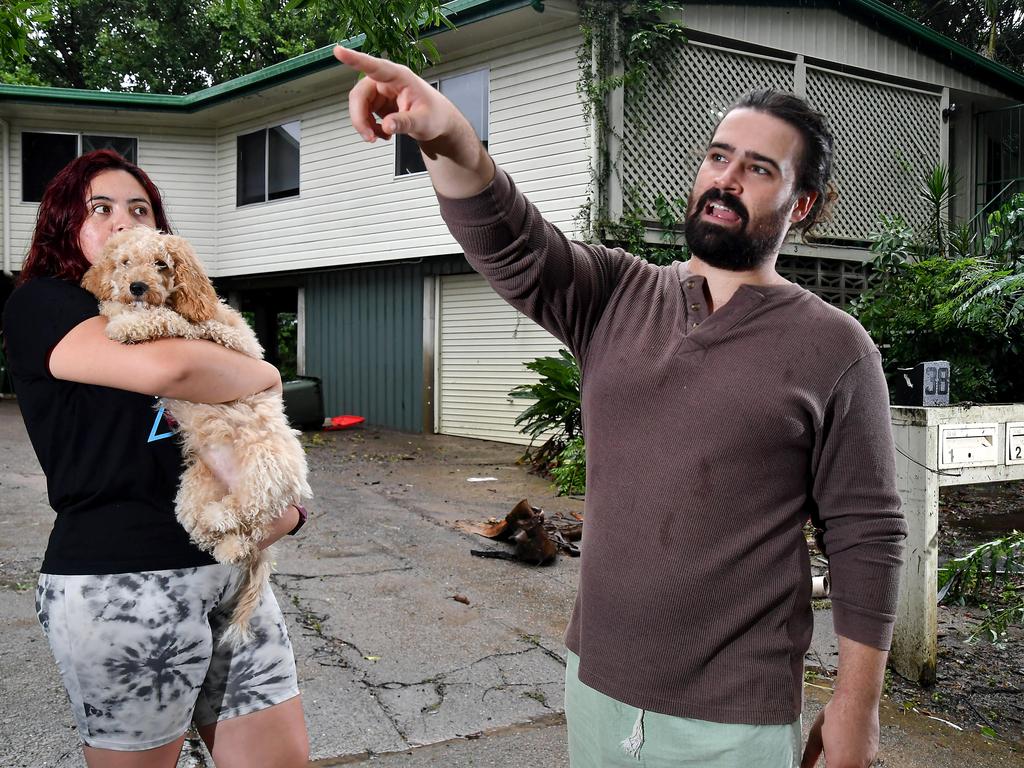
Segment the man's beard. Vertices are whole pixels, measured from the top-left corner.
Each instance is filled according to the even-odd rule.
[[[703,194],[685,221],[685,237],[692,253],[711,266],[730,271],[748,271],[761,265],[774,254],[781,241],[785,229],[790,205],[785,205],[765,218],[751,225],[749,213],[740,200],[730,193],[712,187]],[[740,226],[734,229],[703,220],[700,215],[711,202],[719,202],[731,208],[740,218]]]

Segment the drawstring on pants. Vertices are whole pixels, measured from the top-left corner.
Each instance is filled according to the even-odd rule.
[[[640,709],[630,736],[621,742],[621,747],[629,756],[639,760],[640,758],[640,752],[644,742],[644,722],[645,710]]]

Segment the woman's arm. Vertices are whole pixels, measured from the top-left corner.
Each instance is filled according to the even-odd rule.
[[[280,539],[287,535],[298,525],[300,518],[300,514],[295,505],[289,505],[271,524],[264,539],[259,544],[259,549],[265,549],[273,544]]]
[[[206,403],[228,402],[257,392],[281,390],[280,374],[274,366],[205,340],[163,339],[132,345],[112,341],[105,336],[106,317],[98,316],[85,320],[68,332],[52,351],[49,360],[49,372],[57,378],[80,383],[106,386],[140,393]]]

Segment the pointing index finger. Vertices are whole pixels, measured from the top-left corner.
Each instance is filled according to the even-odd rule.
[[[341,62],[365,74],[378,82],[389,82],[398,78],[403,68],[392,62],[344,47],[340,45],[336,45],[333,51],[335,57]]]

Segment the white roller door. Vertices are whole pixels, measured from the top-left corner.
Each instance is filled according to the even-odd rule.
[[[513,443],[527,444],[530,440],[513,426],[515,419],[532,401],[509,397],[508,393],[515,385],[536,382],[539,377],[522,365],[538,357],[555,355],[563,345],[549,333],[504,302],[478,274],[443,276],[439,283],[436,358],[437,431],[446,434]]]

